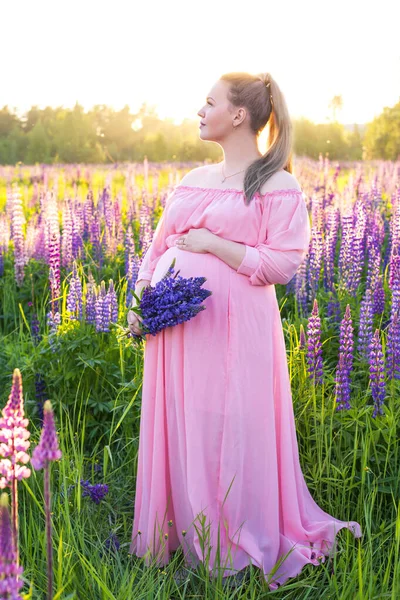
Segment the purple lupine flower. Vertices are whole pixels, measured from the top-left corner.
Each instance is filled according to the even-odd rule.
[[[31,251],[31,258],[42,261],[47,261],[46,239],[45,226],[45,221],[43,213],[39,212],[37,216],[33,217],[32,228],[34,228],[35,237],[32,250]],[[41,192],[39,196],[40,200],[42,200],[43,193]]]
[[[387,336],[387,375],[389,380],[396,379],[400,379],[400,311],[399,309],[392,312],[388,329]]]
[[[59,460],[62,455],[61,450],[59,449],[57,436],[55,427],[54,414],[50,400],[46,400],[43,407],[44,411],[44,415],[43,426],[39,443],[35,448],[32,454],[31,463],[35,470],[39,470],[45,467],[49,461]]]
[[[76,312],[76,303],[75,284],[75,280],[72,276],[69,283],[69,288],[67,296],[67,310],[70,314],[69,315],[70,320],[72,320],[76,319],[76,317],[74,313]]]
[[[100,240],[101,234],[101,230],[100,217],[99,210],[95,210],[93,219],[91,225],[91,240],[93,251],[93,258],[96,263],[101,270],[103,260],[102,255],[102,243]]]
[[[369,361],[370,368],[369,366],[371,388],[374,405],[373,418],[375,418],[377,414],[384,414],[382,407],[385,397],[384,366],[384,360],[379,333],[379,329],[376,329],[370,344]]]
[[[90,270],[88,276],[87,290],[85,304],[85,319],[87,323],[96,323],[96,303],[97,299],[96,294],[96,286],[95,281]]]
[[[100,292],[103,296],[102,311],[102,332],[110,332],[109,324],[110,326],[111,304],[111,297],[107,294],[104,281],[101,281],[100,288]]]
[[[395,247],[392,251],[390,258],[390,273],[388,282],[390,287],[393,291],[393,287],[395,284],[395,282],[399,283],[400,275],[400,257],[399,248]],[[400,204],[399,209],[400,211]],[[400,241],[399,244],[400,246]]]
[[[8,497],[7,493],[3,492],[0,497],[0,598],[14,600],[24,600],[19,593],[24,584],[21,578],[23,571],[23,567],[18,565],[17,553],[13,536],[8,504]]]
[[[126,307],[131,306],[132,300],[132,292],[135,289],[140,262],[140,258],[135,253],[135,247],[132,228],[131,224],[129,224],[126,234],[124,243],[125,247],[125,275],[127,280],[126,299]]]
[[[154,336],[163,329],[188,321],[206,307],[200,303],[213,293],[201,287],[206,280],[206,277],[195,277],[185,278],[178,276],[179,270],[173,277],[175,258],[163,278],[154,286],[148,286],[144,289],[137,309],[142,319],[143,334],[150,333]]]
[[[311,315],[308,321],[307,330],[307,357],[308,371],[310,376],[314,381],[315,384],[323,382],[322,344],[321,343],[321,323],[318,311],[318,303],[315,297]]]
[[[44,404],[44,414],[43,425],[39,442],[33,452],[31,462],[35,470],[39,470],[44,469],[44,494],[45,504],[46,526],[47,567],[47,575],[48,579],[47,596],[48,600],[53,597],[53,578],[52,535],[51,512],[50,461],[55,461],[60,459],[62,454],[59,448],[52,406],[50,400],[46,400]]]
[[[349,373],[346,367],[344,355],[343,353],[339,353],[339,361],[336,372],[335,381],[336,386],[335,387],[336,409],[339,410],[345,409],[347,410],[351,408],[349,401],[350,395],[350,380]]]
[[[59,311],[58,311],[53,314],[52,311],[49,311],[46,316],[47,316],[47,321],[49,329],[49,334],[56,334],[58,326],[61,324],[61,316]]]
[[[352,369],[353,365],[353,352],[354,348],[353,333],[354,329],[352,323],[350,304],[347,304],[344,317],[343,318],[340,329],[339,346],[339,353],[342,353],[344,357],[344,364],[348,372],[350,373]]]
[[[64,268],[69,268],[73,259],[72,250],[72,233],[73,221],[71,207],[71,203],[68,198],[63,208],[63,227],[61,239],[61,253],[62,259],[61,263]]]
[[[87,480],[81,480],[81,485],[83,488],[82,498],[88,496],[94,503],[99,504],[104,497],[109,493],[109,489],[107,484],[92,484]]]
[[[341,221],[341,226],[342,232],[338,263],[339,290],[347,290],[348,286],[348,279],[349,279],[352,267],[352,257],[351,253],[353,244],[354,230],[354,218],[353,211],[350,207],[342,216]]]
[[[81,259],[83,251],[83,242],[81,234],[80,222],[81,212],[81,207],[75,206],[74,212],[74,216],[72,226],[72,255],[74,259]]]
[[[45,399],[47,395],[45,385],[45,381],[41,373],[37,372],[35,375],[35,395],[36,399],[39,418],[41,425],[43,422],[43,407]]]
[[[131,259],[130,263],[129,270],[126,274],[127,281],[126,296],[126,306],[129,307],[132,305],[133,292],[134,292],[136,286],[139,269],[140,263],[140,258],[135,254]]]
[[[73,269],[72,276],[70,282],[70,287],[69,292],[67,298],[67,310],[71,313],[70,318],[72,320],[77,319],[82,320],[82,286],[80,278],[78,275],[76,262],[74,259],[73,264]]]
[[[368,253],[368,261],[366,279],[366,289],[369,288],[373,289],[375,286],[375,281],[379,274],[380,270],[380,266],[381,254],[380,249],[374,236],[378,235],[375,228],[373,232],[367,235]]]
[[[350,395],[350,373],[352,369],[353,361],[353,329],[349,304],[347,304],[345,314],[341,324],[340,330],[339,359],[335,377],[336,387],[335,393],[337,405],[337,410],[347,409],[351,408],[349,401]]]
[[[117,295],[114,288],[114,284],[112,279],[110,279],[109,282],[109,288],[107,293],[108,299],[109,297],[110,311],[110,320],[115,323],[118,319],[118,302]]]
[[[114,212],[115,234],[115,239],[116,245],[122,244],[124,239],[122,222],[120,200],[117,194],[117,196],[114,205]]]
[[[26,222],[23,210],[22,198],[17,184],[14,182],[13,187],[11,205],[11,237],[13,241],[14,249],[14,265],[15,279],[18,286],[22,285],[24,278],[24,270],[27,260],[25,246],[24,231],[23,229]]]
[[[129,224],[126,231],[124,243],[125,251],[125,270],[126,274],[129,271],[130,265],[131,256],[134,254],[135,250],[134,238],[133,233],[132,226],[133,225]]]
[[[31,331],[33,339],[34,345],[37,346],[40,342],[42,338],[41,334],[40,333],[40,324],[36,313],[33,313],[31,319]]]
[[[46,314],[48,327],[49,328],[48,339],[50,345],[53,353],[57,352],[58,345],[56,342],[56,338],[58,327],[61,323],[61,315],[59,311],[59,302],[56,298],[57,280],[54,273],[53,267],[50,267],[50,272],[49,277],[51,284],[51,310]]]
[[[111,195],[109,186],[103,187],[103,193],[102,193],[100,205],[103,209],[103,213],[105,221],[106,226],[111,234],[113,222],[113,211]]]
[[[332,178],[334,184],[336,181],[339,175],[341,169],[339,164],[337,164],[335,168],[335,171]]]
[[[361,356],[366,360],[368,360],[370,342],[372,338],[373,318],[372,292],[370,288],[367,288],[363,299],[362,299],[360,307],[358,343],[358,350]]]
[[[322,232],[318,220],[312,225],[310,247],[308,258],[309,269],[308,273],[310,296],[314,297],[316,294],[320,277],[323,252]]]
[[[329,205],[326,210],[326,222],[325,235],[324,254],[323,258],[324,262],[324,288],[327,292],[333,290],[334,269],[336,244],[338,236],[339,222],[340,215],[339,214],[339,209]]]
[[[364,242],[366,227],[366,221],[367,217],[366,212],[366,208],[361,199],[356,201],[354,207],[353,216],[354,227],[351,238],[351,268],[348,273],[347,282],[348,293],[355,297],[360,282],[364,259]]]
[[[60,228],[58,215],[57,196],[56,186],[54,186],[54,190],[46,192],[41,208],[43,215],[43,226],[45,237],[45,257],[49,267],[52,266],[55,271],[59,270],[60,242],[61,238],[60,233]],[[54,248],[51,248],[53,243]]]
[[[341,312],[340,303],[336,295],[334,290],[328,290],[328,300],[326,308],[326,316],[330,318],[335,325],[340,322]]]
[[[90,233],[91,225],[93,218],[94,207],[94,203],[93,190],[89,189],[86,200],[84,204],[83,211],[83,230],[82,237],[85,242],[89,241],[90,237]]]
[[[58,311],[58,301],[55,300],[60,294],[61,287],[60,282],[60,252],[59,241],[56,232],[53,232],[51,235],[49,245],[49,278],[51,286],[52,296],[52,303],[57,302],[57,308],[54,309]]]
[[[151,243],[154,234],[151,222],[149,211],[150,211],[149,206],[143,203],[140,209],[139,218],[140,229],[139,232],[139,244],[142,254],[142,259],[144,256]]]
[[[385,304],[385,293],[383,285],[383,277],[381,273],[379,273],[375,281],[374,291],[373,296],[374,297],[373,304],[373,314],[381,314],[384,312]]]
[[[103,296],[103,288],[105,294],[105,288],[100,285],[97,289],[96,306],[95,316],[96,332],[103,332],[103,308],[104,300],[105,296]]]
[[[294,292],[297,300],[299,311],[301,315],[306,315],[308,312],[308,297],[309,293],[308,286],[308,255],[300,266],[295,276]]]
[[[113,531],[106,540],[104,544],[107,551],[108,552],[117,552],[120,548],[120,543],[117,536]]]

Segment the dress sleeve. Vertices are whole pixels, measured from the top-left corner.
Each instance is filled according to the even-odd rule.
[[[310,221],[303,193],[299,190],[278,190],[273,194],[268,194],[264,199],[264,206],[258,243],[254,246],[246,245],[246,253],[236,272],[249,276],[251,285],[262,285],[287,284],[293,277],[307,254],[311,237]]]
[[[158,261],[162,255],[167,250],[166,239],[166,221],[168,209],[173,200],[174,191],[167,198],[165,206],[153,235],[152,240],[143,258],[138,272],[137,281],[143,279],[151,281],[155,269]]]

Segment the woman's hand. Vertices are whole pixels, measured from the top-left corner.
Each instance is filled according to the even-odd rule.
[[[134,312],[135,311],[130,310],[127,315],[128,327],[131,333],[133,333],[137,335],[141,335],[143,334],[143,330],[141,325],[142,319],[139,315]]]
[[[142,335],[143,331],[141,326],[142,318],[138,315],[134,311],[130,310],[127,315],[128,327],[131,333],[135,333],[137,335]],[[152,281],[145,279],[141,279],[136,285],[135,290],[135,294],[140,298],[145,287],[150,286]],[[137,301],[134,295],[133,297],[132,295],[131,308],[135,308],[137,305]]]
[[[179,238],[175,239],[175,245],[181,249],[192,252],[201,253],[208,253],[210,245],[216,236],[212,232],[206,228],[193,229],[192,227],[188,233],[184,234]]]

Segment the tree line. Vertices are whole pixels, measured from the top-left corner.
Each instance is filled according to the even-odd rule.
[[[96,105],[86,113],[80,104],[76,103],[72,109],[61,107],[40,109],[34,105],[21,118],[6,105],[0,111],[0,164],[5,165],[45,163],[49,164],[66,163],[102,163],[142,161],[146,155],[151,162],[217,160],[221,158],[222,150],[217,144],[205,143],[199,136],[199,119],[185,119],[179,126],[170,119],[160,119],[153,108],[144,103],[137,113],[131,113],[129,105],[117,111],[105,105]],[[398,160],[400,156],[400,102],[392,107],[386,107],[381,114],[368,124],[347,126],[335,121],[325,124],[317,124],[305,118],[292,119],[294,139],[293,148],[295,156],[306,156],[316,160],[321,154],[328,155],[331,160],[369,160],[373,159]]]

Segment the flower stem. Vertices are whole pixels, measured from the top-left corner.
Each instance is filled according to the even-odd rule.
[[[19,565],[19,551],[18,528],[18,481],[15,475],[15,465],[12,479],[11,484],[12,506],[12,531],[14,546],[16,554],[16,562],[17,568]]]
[[[47,594],[47,600],[52,600],[53,594],[53,579],[52,556],[52,541],[51,518],[51,500],[50,477],[50,464],[48,460],[44,470],[44,494],[45,504],[46,526],[47,554],[47,575],[48,579]]]

